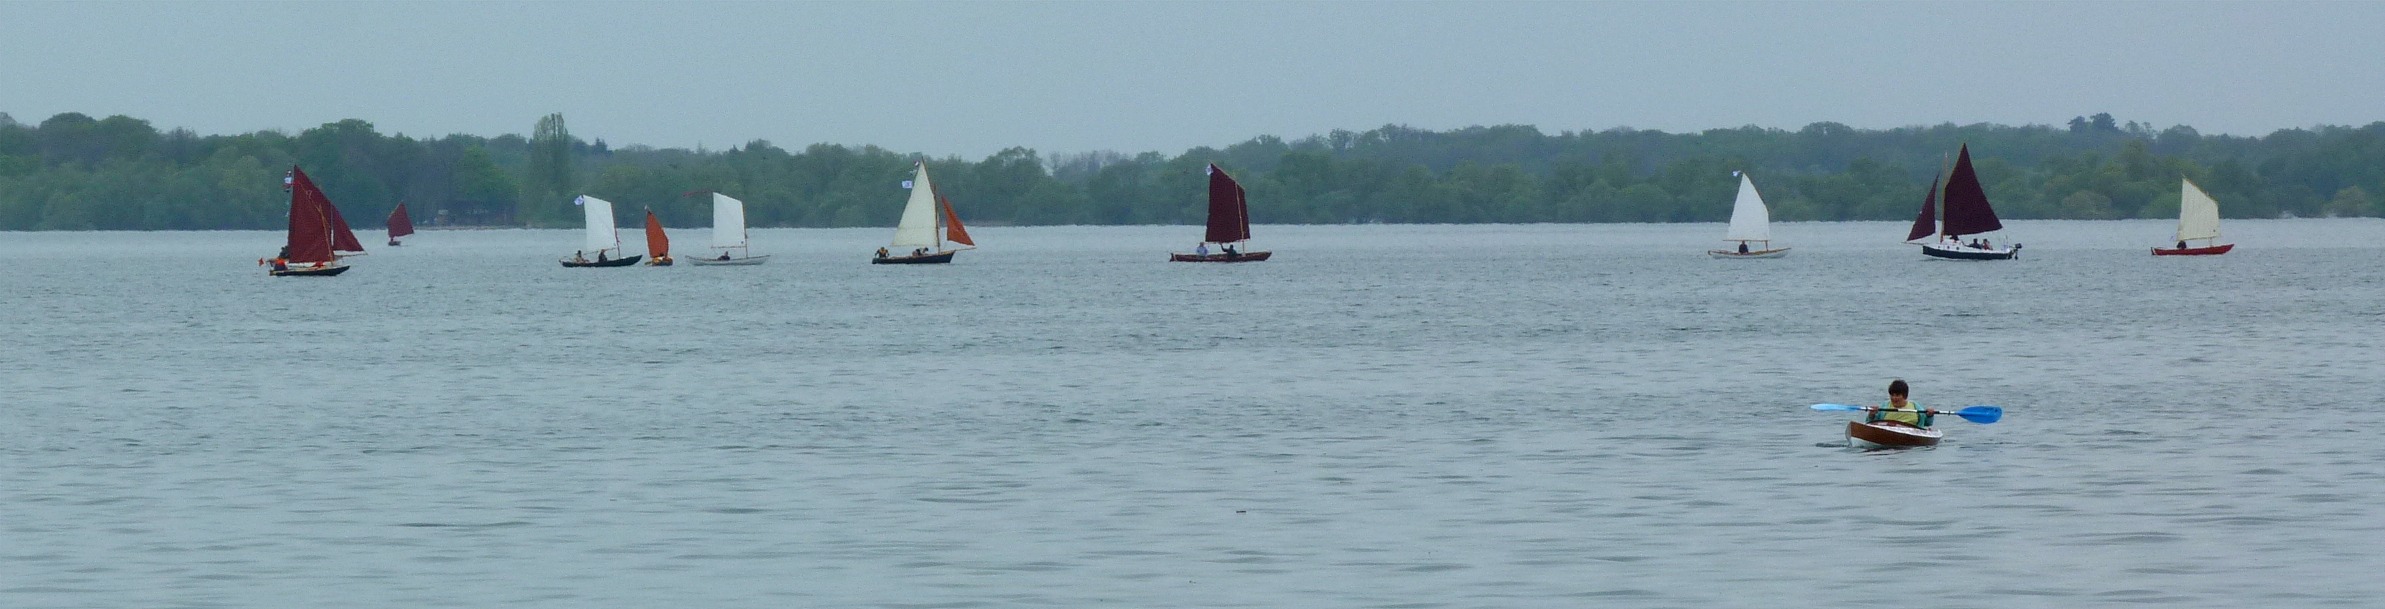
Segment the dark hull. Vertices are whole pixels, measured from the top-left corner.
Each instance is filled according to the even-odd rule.
[[[562,266],[568,268],[603,267],[621,267],[633,265],[639,262],[643,255],[634,255],[622,258],[599,261],[576,262],[569,260],[560,261]]]
[[[2234,248],[2234,244],[2226,244],[2222,245],[2198,248],[2166,249],[2157,247],[2152,249],[2152,254],[2156,256],[2180,256],[2213,255],[2225,254]]]
[[[1852,445],[1864,448],[1904,448],[1933,446],[1939,443],[1940,437],[1935,431],[1895,422],[1867,423],[1859,421],[1850,421],[1846,432]]]
[[[323,277],[336,276],[347,271],[350,267],[346,265],[302,268],[294,267],[287,269],[269,271],[270,276],[286,276]]]
[[[1230,255],[1221,253],[1204,255],[1194,254],[1172,253],[1169,261],[1182,262],[1254,262],[1268,260],[1271,256],[1271,252],[1267,251],[1241,253],[1236,255]]]
[[[877,257],[872,259],[872,264],[937,264],[950,263],[958,250],[915,256],[901,256]]]
[[[1925,243],[1922,247],[1925,255],[1939,258],[1965,260],[2006,260],[2016,258],[2020,247],[2016,245],[2012,248],[2001,250],[1983,250],[1968,248],[1945,248]]]

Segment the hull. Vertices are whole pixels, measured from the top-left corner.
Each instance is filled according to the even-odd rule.
[[[630,266],[636,264],[643,256],[638,254],[622,258],[599,261],[592,261],[578,262],[568,259],[560,260],[561,265],[566,268],[616,267]]]
[[[693,258],[689,261],[696,266],[745,266],[762,264],[769,259],[768,255],[723,260],[715,258]]]
[[[277,277],[289,276],[312,277],[323,277],[336,276],[347,271],[351,267],[334,262],[318,266],[306,267],[299,267],[295,266],[285,269],[269,271],[269,275]]]
[[[942,264],[951,262],[957,250],[951,251],[914,256],[898,256],[876,257],[871,260],[872,264]]]
[[[1247,252],[1231,255],[1221,253],[1204,255],[1196,254],[1172,253],[1169,261],[1182,262],[1254,262],[1267,260],[1272,256],[1270,251],[1259,251],[1257,252]]]
[[[1709,250],[1707,254],[1716,259],[1771,259],[1784,257],[1791,248],[1783,248],[1760,250],[1756,250],[1745,253],[1740,253],[1734,250]]]
[[[646,263],[649,266],[672,266],[674,262],[672,258],[666,256],[649,259]]]
[[[2016,245],[2010,248],[1985,250],[1966,247],[1948,247],[1935,244],[1922,244],[1923,253],[1932,257],[1963,260],[2007,260],[2016,258],[2021,246]]]
[[[2232,250],[2234,243],[2214,246],[2196,248],[2168,249],[2156,247],[2152,249],[2152,255],[2159,256],[2182,256],[2215,255],[2224,254]]]
[[[1867,449],[1927,447],[1937,445],[1943,434],[1935,429],[1921,428],[1894,422],[1867,423],[1859,421],[1849,421],[1846,433],[1850,446]]]

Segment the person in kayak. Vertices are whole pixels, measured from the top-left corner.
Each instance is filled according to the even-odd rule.
[[[1935,418],[1916,402],[1908,401],[1909,385],[1901,379],[1894,379],[1888,387],[1889,401],[1886,405],[1868,412],[1865,419],[1867,423],[1886,421],[1900,422],[1923,428],[1931,428]]]

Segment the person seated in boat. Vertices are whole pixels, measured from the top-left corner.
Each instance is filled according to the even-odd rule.
[[[588,262],[584,256],[584,251],[576,251],[572,259],[574,263],[583,263]]]
[[[2183,250],[2187,248],[2187,243],[2183,240],[2179,240],[2176,244],[2175,249],[2179,250]]]
[[[1196,245],[1196,255],[1201,256],[1206,256],[1210,253],[1204,241]]]
[[[1747,242],[1743,241],[1739,243],[1737,250],[1739,254],[1748,254],[1750,250]]]
[[[884,247],[876,249],[875,256],[879,259],[886,259],[889,255],[889,251]]]
[[[911,255],[913,257],[919,257],[927,255],[928,252],[928,248],[916,248]]]
[[[732,259],[731,254],[724,251],[716,260],[723,261],[728,261]]]
[[[608,256],[604,250],[600,250],[598,255],[596,259],[597,262],[604,262],[608,261]]]
[[[1231,244],[1222,246],[1224,255],[1227,259],[1235,259],[1240,257],[1240,253]]]
[[[1901,379],[1894,379],[1888,388],[1889,402],[1885,405],[1868,412],[1865,419],[1867,423],[1889,421],[1907,424],[1922,428],[1930,428],[1935,418],[1916,402],[1908,401],[1909,385]]]

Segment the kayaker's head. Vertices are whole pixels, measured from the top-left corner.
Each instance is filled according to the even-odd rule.
[[[1890,384],[1888,390],[1891,405],[1897,407],[1903,408],[1909,395],[1909,387],[1907,383],[1901,379],[1894,379]]]

